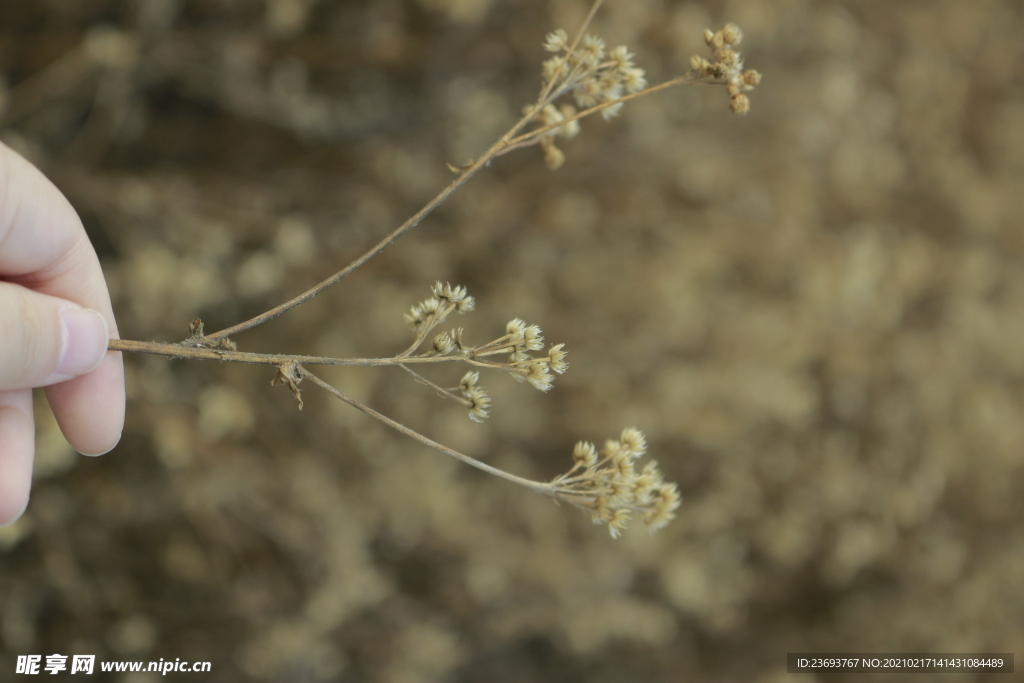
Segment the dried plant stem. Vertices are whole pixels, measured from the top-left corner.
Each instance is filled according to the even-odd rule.
[[[456,179],[409,219],[365,253],[334,274],[294,298],[252,318],[204,337],[208,341],[215,342],[264,323],[302,304],[337,283],[380,253],[401,236],[417,225],[489,162],[504,152],[512,138],[535,117],[539,107],[524,116],[481,156],[471,164],[461,170]]]
[[[444,388],[413,370],[412,365],[463,362],[472,367],[504,371],[542,391],[550,390],[555,375],[567,370],[565,344],[546,346],[540,328],[516,318],[508,322],[504,335],[474,348],[463,344],[463,327],[440,332],[420,351],[437,327],[452,314],[472,311],[475,302],[463,286],[435,283],[432,297],[412,306],[404,318],[414,331],[413,343],[397,355],[384,358],[341,358],[286,354],[268,354],[238,351],[230,336],[257,326],[297,307],[345,278],[418,224],[492,160],[518,148],[539,145],[550,168],[558,168],[566,157],[554,144],[555,136],[573,137],[579,132],[578,120],[600,112],[608,119],[624,102],[678,85],[726,84],[732,111],[742,114],[750,108],[743,92],[760,83],[760,73],[742,70],[740,55],[730,48],[743,38],[739,28],[731,23],[717,33],[705,30],[705,41],[712,50],[711,60],[694,55],[690,72],[647,88],[643,70],[635,67],[625,45],[606,51],[603,39],[585,33],[603,0],[596,0],[572,42],[561,28],[546,36],[545,50],[565,53],[544,62],[544,80],[536,102],[526,108],[523,116],[476,160],[456,169],[456,178],[409,219],[348,265],[294,298],[241,323],[207,335],[199,318],[191,322],[189,339],[179,343],[110,340],[110,350],[160,355],[173,358],[274,365],[278,371],[271,384],[288,386],[302,409],[301,382],[306,378],[340,400],[414,440],[490,474],[585,510],[596,523],[606,523],[613,537],[618,535],[632,513],[640,514],[649,530],[659,529],[672,519],[680,501],[676,485],[665,482],[653,460],[637,471],[633,462],[647,451],[645,436],[636,428],[626,427],[618,440],[607,440],[600,457],[594,444],[580,441],[573,450],[574,467],[550,482],[538,482],[513,475],[438,443],[361,403],[307,370],[306,365],[345,366],[396,366],[411,374],[415,380],[468,408],[470,419],[480,422],[488,416],[491,400],[473,369],[465,373],[455,389]],[[571,92],[582,112],[567,104],[558,109],[553,102]],[[532,122],[535,129],[522,132]]]
[[[294,298],[243,322],[205,336],[206,341],[215,342],[264,323],[300,305],[340,281],[381,252],[402,235],[417,225],[482,168],[495,158],[509,151],[512,145],[517,133],[534,119],[548,103],[561,93],[552,96],[551,91],[555,84],[553,80],[543,88],[535,105],[496,142],[475,161],[461,169],[456,179],[409,219],[365,253],[334,274]],[[596,0],[573,41],[573,49],[579,42],[603,1]],[[600,106],[592,109],[589,114],[604,107]]]
[[[435,449],[471,466],[503,479],[526,487],[539,493],[555,496],[555,487],[549,483],[535,481],[516,476],[482,462],[428,438],[392,419],[376,411],[339,390],[332,385],[313,374],[303,367],[298,367],[297,371],[300,377],[309,380],[337,398],[401,433],[427,446]]]
[[[403,366],[407,364],[435,364],[449,362],[464,362],[483,367],[494,367],[494,364],[479,361],[472,353],[444,355],[418,356],[402,356],[379,358],[341,358],[286,354],[267,354],[206,348],[173,343],[149,342],[131,340],[111,339],[107,348],[111,350],[157,355],[180,359],[209,360],[278,366],[288,363],[329,366]]]
[[[231,336],[262,324],[304,303],[340,281],[380,253],[400,237],[417,225],[493,159],[516,149],[537,144],[547,135],[559,127],[632,99],[677,85],[702,82],[684,75],[655,86],[602,103],[574,114],[555,124],[546,125],[524,134],[519,134],[521,130],[538,116],[545,106],[564,93],[555,89],[558,79],[553,79],[544,85],[536,102],[516,123],[476,160],[460,169],[457,177],[423,207],[392,232],[363,254],[335,273],[297,296],[252,318],[229,327],[203,336],[203,341],[212,344],[227,339]],[[314,364],[330,364],[371,365],[380,363],[366,362],[340,362],[336,359],[300,359],[295,356],[267,356],[181,346],[173,344],[159,345],[143,342],[129,342],[117,340],[109,345],[111,350],[149,353],[168,356],[241,362],[275,364],[289,360]],[[595,0],[563,60],[576,49],[603,0]],[[403,355],[411,354],[424,339],[419,338]]]
[[[696,80],[687,75],[683,75],[637,92],[625,95],[613,100],[607,101],[565,117],[556,123],[547,125],[510,139],[499,154],[504,154],[520,148],[537,144],[540,138],[568,124],[630,100],[679,85],[695,85],[706,84],[702,81]]]
[[[207,341],[217,341],[260,325],[302,304],[326,289],[334,285],[381,252],[402,235],[418,224],[500,152],[507,143],[506,139],[511,137],[530,120],[525,117],[476,161],[460,173],[458,177],[427,204],[404,223],[365,253],[331,276],[296,297],[246,321],[205,336]]]
[[[590,25],[604,0],[595,0],[592,6],[575,36],[569,49],[563,57],[561,64],[563,65],[568,61],[569,55],[575,51]],[[558,81],[557,79],[552,79],[545,84],[538,99],[536,110],[539,112],[543,105],[555,99],[559,95],[551,96],[552,91]]]
[[[617,538],[631,514],[636,513],[642,516],[645,524],[652,531],[662,527],[670,521],[679,505],[679,494],[675,484],[665,483],[655,463],[649,462],[638,476],[632,462],[646,451],[646,443],[642,433],[633,428],[624,429],[619,441],[609,441],[603,452],[605,458],[599,459],[592,444],[578,443],[574,452],[575,466],[566,473],[548,482],[540,482],[517,476],[482,462],[433,440],[376,411],[344,393],[301,366],[292,369],[295,384],[307,379],[342,401],[416,441],[487,473],[554,499],[566,502],[589,513],[594,521],[607,523],[612,536]],[[293,392],[299,392],[293,383]]]
[[[472,408],[472,402],[465,398],[431,381],[419,373],[413,370],[403,363],[400,367],[413,376],[414,380],[433,389],[441,396],[447,398],[454,400],[468,408]]]
[[[302,304],[341,280],[381,252],[402,235],[417,225],[482,168],[495,158],[517,149],[537,144],[544,135],[570,122],[581,119],[623,102],[678,85],[690,85],[702,83],[687,76],[681,76],[655,86],[591,107],[566,118],[559,122],[516,136],[519,131],[533,120],[546,102],[543,98],[478,159],[461,171],[458,177],[419,211],[368,251],[331,276],[294,298],[245,321],[203,337],[207,342],[215,342],[264,323]],[[174,344],[121,340],[111,340],[109,348],[113,350],[147,353],[175,357],[253,363],[278,364],[289,360],[316,365],[381,365],[378,359],[335,359],[315,357],[255,354],[190,347]],[[417,340],[404,354],[412,353],[424,340],[425,336]]]

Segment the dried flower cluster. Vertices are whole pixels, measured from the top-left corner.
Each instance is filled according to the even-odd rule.
[[[543,48],[557,54],[544,62],[542,71],[545,85],[545,92],[549,93],[536,120],[543,129],[552,126],[577,115],[577,108],[567,103],[556,108],[551,102],[570,92],[579,108],[586,109],[607,103],[601,110],[602,117],[607,121],[619,113],[623,103],[617,101],[625,95],[639,92],[648,86],[644,70],[633,65],[633,55],[626,46],[619,46],[608,51],[604,39],[587,34],[574,49],[565,30],[559,29],[547,35]],[[575,118],[563,125],[550,131],[539,140],[546,163],[552,169],[560,167],[564,161],[564,155],[554,144],[555,136],[571,138],[579,133],[579,124]]]
[[[561,28],[547,35],[543,47],[553,55],[543,63],[543,82],[536,102],[525,109],[522,117],[481,156],[459,167],[449,165],[457,177],[431,201],[360,257],[301,294],[250,319],[207,335],[197,319],[183,344],[111,340],[111,350],[153,353],[170,357],[269,364],[278,368],[274,383],[288,386],[302,407],[299,383],[308,379],[341,400],[416,440],[486,472],[570,503],[589,512],[595,521],[607,523],[613,537],[618,535],[632,513],[640,514],[650,530],[658,529],[672,519],[680,499],[675,484],[665,483],[654,461],[637,473],[633,462],[647,451],[643,435],[633,427],[623,431],[618,441],[608,441],[600,454],[592,444],[580,442],[574,452],[575,464],[570,471],[550,482],[532,481],[510,474],[440,444],[371,409],[310,372],[306,365],[348,365],[399,366],[419,381],[467,408],[470,419],[480,422],[489,415],[492,400],[480,384],[479,368],[499,370],[544,392],[551,390],[555,376],[568,370],[563,343],[546,347],[541,329],[518,318],[509,321],[502,336],[477,347],[465,343],[463,327],[438,330],[453,312],[466,313],[476,304],[463,286],[435,283],[431,297],[412,306],[404,316],[415,337],[404,352],[385,358],[339,358],[241,352],[230,337],[286,313],[342,280],[413,227],[497,156],[538,144],[550,169],[563,165],[566,155],[555,145],[555,137],[574,138],[580,131],[580,119],[598,112],[607,120],[617,116],[625,101],[678,85],[711,84],[726,85],[732,111],[745,115],[750,104],[744,93],[759,84],[760,73],[745,69],[736,47],[742,40],[741,30],[731,22],[718,32],[705,31],[705,41],[711,49],[711,59],[693,56],[690,72],[649,87],[644,70],[633,64],[634,55],[623,45],[609,50],[603,39],[586,32],[602,0],[594,0],[590,13],[573,39]],[[443,388],[415,371],[414,366],[449,362],[471,365],[456,387]],[[555,102],[570,94],[575,104]]]
[[[541,328],[514,317],[506,326],[505,334],[486,344],[474,347],[464,344],[462,328],[437,334],[428,350],[413,356],[429,333],[453,311],[471,309],[473,300],[462,286],[452,286],[438,282],[433,287],[433,297],[414,306],[404,317],[416,333],[416,340],[410,348],[386,362],[400,365],[440,393],[461,403],[467,408],[471,419],[480,423],[488,416],[492,400],[479,383],[479,371],[472,370],[465,373],[457,387],[446,390],[414,372],[408,365],[429,362],[460,361],[474,366],[502,370],[542,391],[551,390],[555,374],[565,373],[568,367],[563,343],[546,348]],[[648,450],[645,437],[637,428],[626,428],[617,440],[608,440],[600,454],[592,443],[579,442],[573,452],[575,464],[569,471],[549,482],[538,482],[520,478],[450,450],[415,433],[411,435],[472,465],[587,511],[595,523],[606,523],[613,538],[617,538],[632,515],[637,512],[652,533],[673,519],[681,500],[676,485],[665,483],[655,461],[648,462],[638,473],[634,462]],[[493,360],[507,354],[507,360]],[[394,421],[378,416],[390,424]]]
[[[564,152],[555,145],[554,140],[556,136],[571,139],[580,133],[580,125],[578,120],[573,119],[555,128],[540,138],[539,143],[541,147],[546,165],[553,170],[561,167],[565,160]],[[547,104],[537,118],[538,124],[543,128],[560,124],[567,119],[574,116],[577,112],[574,106],[566,103],[557,108],[554,104]],[[529,105],[526,109],[530,109]]]
[[[664,481],[655,461],[648,462],[638,473],[634,464],[647,450],[646,438],[637,428],[624,429],[618,440],[608,440],[600,453],[592,443],[579,442],[573,451],[574,467],[548,483],[536,482],[501,473],[504,477],[587,511],[595,523],[606,523],[613,538],[617,538],[633,514],[639,514],[650,531],[658,530],[673,519],[681,500],[676,485]],[[462,286],[452,286],[438,282],[433,287],[433,297],[414,306],[404,317],[416,333],[416,340],[409,349],[390,360],[412,371],[407,364],[431,361],[462,361],[475,366],[505,371],[519,381],[525,381],[542,391],[551,390],[555,374],[564,373],[568,368],[564,343],[551,346],[540,356],[531,355],[546,350],[541,328],[514,317],[506,326],[505,334],[486,344],[474,347],[464,344],[462,327],[436,334],[428,351],[413,355],[432,330],[452,312],[471,310],[473,301]],[[461,403],[468,409],[470,419],[481,423],[489,414],[492,400],[479,383],[479,371],[472,370],[465,373],[457,387],[444,389],[418,375],[419,379],[444,395]],[[506,354],[508,359],[503,361],[492,359]]]
[[[626,46],[619,46],[607,52],[604,39],[587,34],[575,50],[571,50],[567,34],[564,30],[560,29],[547,35],[544,46],[547,51],[559,53],[543,63],[543,75],[545,83],[551,86],[554,99],[566,92],[571,92],[578,106],[585,109],[603,103],[615,101],[625,94],[638,92],[647,86],[644,70],[635,66],[632,61],[634,56]],[[616,104],[602,110],[602,115],[606,120],[615,116],[621,109],[621,104]]]
[[[422,333],[420,341],[433,329],[447,318],[453,311],[464,313],[474,309],[475,301],[473,297],[467,295],[466,289],[461,286],[452,287],[438,282],[433,287],[431,298],[412,306],[410,311],[404,315],[406,321],[418,334]]]
[[[466,399],[469,410],[469,418],[476,422],[482,422],[489,415],[489,411],[491,399],[484,389],[478,385],[479,377],[479,373],[475,371],[469,371],[463,377],[460,383],[459,390],[464,399]]]
[[[568,367],[563,343],[548,347],[545,355],[535,356],[530,352],[544,351],[545,344],[541,327],[529,324],[518,318],[509,321],[504,335],[480,346],[469,346],[463,340],[463,327],[440,332],[433,338],[430,349],[418,355],[414,355],[432,331],[454,311],[463,312],[471,310],[474,305],[473,297],[467,295],[465,287],[436,283],[433,288],[433,297],[413,306],[404,318],[416,333],[416,338],[411,346],[393,359],[398,364],[429,359],[463,361],[475,366],[505,371],[518,381],[525,381],[541,391],[548,391],[553,387],[554,373],[563,374]],[[462,379],[457,388],[441,390],[447,395],[458,400],[469,409],[470,418],[480,422],[489,414],[490,398],[479,384],[478,372],[469,372]],[[508,354],[507,361],[502,362],[493,357]]]
[[[625,428],[617,440],[608,440],[599,454],[593,443],[578,442],[573,450],[574,467],[550,482],[556,497],[590,513],[595,524],[607,523],[613,539],[618,536],[633,513],[641,515],[646,526],[652,532],[661,528],[673,519],[681,500],[675,483],[665,483],[655,461],[648,462],[638,474],[635,468],[635,461],[647,452],[645,436],[637,428]]]
[[[711,59],[694,54],[691,58],[691,70],[687,75],[699,82],[725,84],[730,100],[730,109],[735,113],[743,115],[749,111],[750,105],[749,98],[742,92],[751,90],[761,82],[761,75],[758,71],[751,69],[744,70],[742,57],[734,48],[742,42],[743,34],[740,28],[734,23],[729,23],[719,31],[713,32],[709,29],[705,29],[704,40],[711,50]]]
[[[555,144],[556,137],[573,138],[579,133],[579,119],[599,111],[604,119],[609,120],[618,114],[626,100],[675,85],[713,84],[726,86],[732,111],[741,115],[749,112],[750,102],[745,93],[760,83],[761,76],[756,70],[744,70],[740,54],[734,48],[742,41],[742,31],[733,22],[716,32],[705,30],[705,41],[711,49],[710,59],[695,55],[691,60],[691,71],[652,87],[648,85],[644,70],[634,65],[633,56],[625,45],[608,50],[604,40],[596,36],[582,33],[573,41],[562,28],[548,33],[543,48],[556,54],[543,63],[543,86],[537,103],[524,108],[524,120],[534,124],[534,131],[513,139],[506,150],[537,144],[541,147],[546,164],[552,169],[558,169],[565,161],[565,155]],[[555,100],[570,93],[576,103],[556,106]]]

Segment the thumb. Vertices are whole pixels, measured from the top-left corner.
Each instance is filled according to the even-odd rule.
[[[105,357],[109,336],[107,323],[101,314],[63,299],[39,293],[16,284],[0,282],[0,390],[20,389],[45,386],[62,382],[95,369]]]

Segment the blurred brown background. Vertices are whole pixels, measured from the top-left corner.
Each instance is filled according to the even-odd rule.
[[[480,426],[396,369],[324,372],[346,391],[431,437],[521,475],[545,479],[566,470],[574,440],[602,441],[630,424],[647,432],[653,456],[685,495],[678,520],[653,538],[637,527],[617,542],[583,515],[448,460],[308,387],[303,413],[265,368],[127,356],[129,412],[121,445],[102,459],[80,458],[65,444],[50,416],[40,417],[36,485],[27,515],[0,535],[0,671],[12,673],[16,654],[90,653],[107,660],[210,660],[214,674],[178,677],[220,681],[543,682],[814,681],[785,673],[786,651],[1013,652],[1024,640],[1024,252],[1020,199],[1024,194],[1024,6],[1017,1],[608,0],[594,28],[612,44],[627,43],[653,83],[685,70],[704,28],[739,23],[747,65],[765,74],[747,118],[732,116],[721,89],[679,89],[631,103],[616,122],[586,121],[561,171],[549,172],[534,149],[501,158],[409,235],[344,283],[284,318],[236,338],[241,349],[334,355],[389,355],[409,343],[401,314],[438,279],[468,285],[479,309],[460,321],[473,341],[491,340],[513,316],[540,324],[551,341],[568,343],[572,368],[546,396],[498,376],[482,378],[495,399],[492,419]],[[479,154],[537,94],[544,33],[559,26],[574,30],[586,9],[584,0],[36,0],[0,3],[0,138],[40,166],[75,204],[103,261],[124,338],[180,341],[194,315],[217,330],[276,304],[331,273],[403,221],[451,179],[446,166]],[[451,385],[462,372],[451,367],[431,376]],[[996,680],[996,676],[947,675],[945,681]]]

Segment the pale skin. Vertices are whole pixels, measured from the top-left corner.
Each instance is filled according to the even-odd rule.
[[[108,341],[118,335],[107,287],[96,254],[74,209],[60,191],[32,164],[0,142],[0,525],[10,524],[22,514],[28,504],[35,447],[32,389],[42,387],[66,440],[82,454],[97,455],[108,452],[118,443],[124,424],[125,394],[121,353],[106,350]]]

